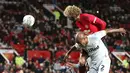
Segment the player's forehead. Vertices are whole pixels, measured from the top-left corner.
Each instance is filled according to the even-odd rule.
[[[85,38],[85,36],[84,32],[78,32],[75,37],[77,41],[78,41]]]

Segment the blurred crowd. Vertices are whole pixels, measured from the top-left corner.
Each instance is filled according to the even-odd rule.
[[[2,0],[0,5],[0,47],[2,48],[6,47],[13,48],[11,44],[21,44],[25,46],[26,46],[24,54],[22,54],[23,58],[26,62],[22,65],[22,67],[17,66],[15,62],[15,58],[9,65],[6,61],[1,63],[0,64],[0,73],[2,73],[2,71],[4,71],[3,73],[18,73],[22,70],[25,73],[71,73],[69,68],[63,65],[61,71],[55,69],[62,66],[60,61],[62,57],[59,59],[55,59],[55,52],[59,51],[60,50],[68,51],[75,41],[74,40],[74,35],[76,31],[76,27],[75,25],[72,29],[64,27],[66,25],[62,25],[62,23],[67,23],[65,22],[61,22],[60,18],[57,22],[54,21],[49,18],[47,19],[42,11],[42,7],[38,8],[37,5],[42,4],[47,2],[43,0],[37,0],[36,5],[34,5],[35,1],[34,2],[31,0],[33,5],[40,11],[40,13],[30,12],[28,10],[29,8],[25,7],[28,5],[24,5],[24,2],[23,3],[6,3],[1,3],[7,1],[11,1],[11,0]],[[124,0],[128,2],[123,2],[120,0],[119,1],[123,3],[120,3],[116,0],[107,0],[109,1],[108,5],[105,1],[105,3],[100,2],[101,0],[92,0],[89,4],[89,2],[85,5],[81,3],[79,5],[83,10],[85,12],[91,13],[103,19],[107,22],[107,28],[117,28],[122,26],[120,25],[124,25],[126,26],[130,25],[130,22],[127,20],[130,20],[130,12],[128,8],[126,8],[130,6],[124,7],[124,5],[130,5],[130,1],[128,0]],[[109,50],[111,60],[112,60],[110,73],[130,73],[130,58],[126,57],[124,60],[125,64],[122,64],[118,59],[113,56],[111,52],[114,51],[123,51],[130,52],[130,32],[129,27],[124,27],[127,29],[127,33],[128,34],[124,35],[118,33],[110,34],[104,37],[103,39]],[[29,60],[26,55],[26,50],[47,50],[51,51],[52,55],[51,61],[42,57],[38,59],[33,58],[32,60]],[[31,14],[35,16],[36,20],[36,21],[35,25],[31,28],[26,28],[22,26],[22,19],[25,14]],[[60,8],[64,8],[67,4],[71,4],[68,0],[64,1],[62,2],[57,2],[57,4]],[[73,3],[78,4],[78,0],[76,0],[77,2],[73,2],[73,0],[70,1]],[[13,2],[14,1],[18,2],[17,0],[12,0]],[[78,72],[78,68],[77,70],[72,70]],[[29,2],[25,2],[27,4],[29,4]],[[95,1],[99,2],[97,4]],[[23,0],[19,0],[19,1],[20,2]],[[91,4],[95,3],[95,5]],[[87,6],[89,5],[90,7]]]

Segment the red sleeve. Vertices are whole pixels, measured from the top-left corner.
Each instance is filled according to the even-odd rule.
[[[99,18],[93,15],[89,14],[88,13],[89,21],[89,22],[93,24],[98,27],[99,30],[104,30],[106,27],[106,22]]]

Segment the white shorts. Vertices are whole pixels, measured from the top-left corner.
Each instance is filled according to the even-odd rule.
[[[91,64],[89,64],[89,71],[86,73],[109,73],[111,61],[110,62],[110,58],[106,57],[108,58],[104,58],[101,62],[95,62],[97,61],[93,62],[95,61],[91,61]],[[89,60],[89,62],[90,62],[90,61]]]

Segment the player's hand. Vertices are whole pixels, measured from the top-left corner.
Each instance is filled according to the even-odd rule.
[[[126,30],[123,28],[119,28],[119,31],[122,33],[126,34]]]
[[[69,62],[68,63],[67,61],[66,66],[73,68],[74,66],[74,64]]]

